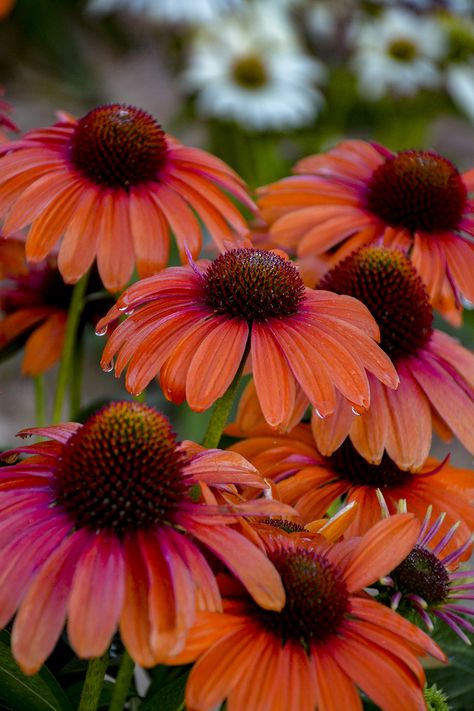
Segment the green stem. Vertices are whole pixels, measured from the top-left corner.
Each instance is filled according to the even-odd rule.
[[[135,666],[134,662],[126,650],[125,650],[121,661],[111,701],[109,707],[109,711],[123,711],[126,701]]]
[[[78,326],[84,303],[84,296],[88,280],[88,272],[81,277],[74,287],[70,304],[66,330],[64,346],[59,369],[56,392],[53,408],[53,423],[57,424],[61,421],[65,397],[68,383],[71,373]]]
[[[109,655],[108,650],[102,657],[92,658],[89,662],[80,700],[78,711],[95,711],[98,707],[105,673],[107,669]]]
[[[214,448],[218,446],[223,431],[227,422],[247,358],[250,348],[250,336],[249,336],[241,362],[232,382],[223,396],[216,401],[206,433],[203,440],[203,446],[207,448]]]
[[[70,394],[70,420],[76,418],[81,406],[81,398],[84,360],[84,346],[85,334],[83,328],[77,338],[77,346],[76,351],[73,355],[72,360],[72,370],[69,388]]]
[[[36,427],[41,427],[46,424],[45,411],[45,388],[44,375],[40,374],[34,378],[35,398],[36,422]]]

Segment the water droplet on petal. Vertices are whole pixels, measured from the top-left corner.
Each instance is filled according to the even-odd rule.
[[[125,315],[130,316],[134,314],[136,309],[132,308],[134,309],[131,309],[125,310]]]
[[[107,334],[108,327],[106,324],[104,327],[100,329],[96,329],[95,334],[100,337],[101,337]]]
[[[122,304],[121,306],[117,306],[118,310],[118,311],[122,312],[126,312],[128,308],[128,304]]]
[[[351,410],[354,415],[359,416],[363,413],[359,412],[355,406],[352,406]]]
[[[325,415],[324,415],[316,408],[314,408],[314,411],[317,416],[321,419],[324,419]]]
[[[108,363],[106,363],[102,365],[102,368],[104,372],[110,372],[113,370],[114,366],[114,361],[112,360]]]

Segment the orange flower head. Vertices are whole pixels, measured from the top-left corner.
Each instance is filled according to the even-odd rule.
[[[355,297],[364,303],[374,317],[380,329],[381,335],[380,346],[395,363],[398,358],[415,353],[428,342],[433,332],[432,325],[433,317],[428,295],[421,279],[402,252],[378,247],[366,247],[360,249],[334,267],[319,283],[320,288]]]
[[[366,207],[390,226],[410,230],[411,232],[424,231],[429,233],[455,229],[461,220],[466,207],[467,197],[467,188],[458,170],[450,161],[434,152],[409,150],[389,157],[375,170],[367,185]]]
[[[399,500],[406,500],[409,509],[422,520],[429,504],[437,515],[444,512],[445,523],[439,527],[443,534],[449,526],[456,524],[453,542],[460,546],[474,528],[474,512],[471,501],[474,495],[474,473],[470,470],[451,466],[447,459],[440,461],[432,457],[426,459],[418,472],[403,471],[385,452],[377,465],[371,463],[360,455],[348,437],[330,456],[324,457],[308,437],[307,425],[300,425],[288,435],[266,434],[260,432],[254,436],[248,436],[232,446],[231,450],[237,452],[251,461],[265,479],[271,481],[275,498],[295,508],[301,517],[301,522],[306,526],[315,519],[323,515],[339,497],[344,497],[347,504],[358,502],[347,525],[342,531],[346,538],[364,534],[380,517],[378,490],[382,492],[386,502],[388,513],[396,513]]]
[[[6,216],[4,230],[6,237],[31,224],[26,243],[27,260],[34,262],[40,261],[53,251],[61,238],[58,255],[58,266],[66,282],[74,283],[87,271],[95,259],[104,285],[111,291],[121,290],[129,280],[136,265],[139,276],[147,277],[163,269],[168,261],[170,231],[175,235],[182,262],[188,262],[187,251],[197,258],[202,244],[202,222],[221,252],[226,242],[235,243],[249,232],[246,221],[229,197],[235,198],[254,212],[255,207],[242,180],[223,162],[202,150],[185,147],[165,132],[150,114],[136,107],[118,104],[95,107],[79,120],[62,113],[55,126],[29,132],[21,140],[10,142],[0,147],[2,214]]]
[[[165,163],[168,148],[165,135],[160,126],[150,114],[138,108],[116,104],[96,107],[78,121],[71,138],[68,151],[70,160],[75,168],[94,183],[112,188],[135,186],[156,179],[158,173]]]
[[[186,706],[197,711],[208,711],[219,706],[227,697],[229,707],[237,711],[280,711],[284,709],[307,711],[330,708],[357,711],[361,710],[361,700],[356,687],[360,688],[384,711],[423,709],[424,672],[417,657],[429,653],[444,662],[445,656],[429,637],[413,625],[360,592],[362,588],[376,581],[383,571],[389,569],[391,560],[399,561],[415,540],[421,524],[404,514],[396,520],[381,521],[362,538],[334,545],[320,538],[305,542],[290,536],[276,536],[266,539],[267,552],[281,576],[287,601],[279,612],[260,609],[236,583],[225,578],[221,581],[224,598],[224,613],[198,615],[183,652],[168,662],[179,664],[197,660],[189,676],[186,691]]]
[[[264,609],[282,609],[285,594],[279,574],[262,549],[228,524],[237,523],[239,515],[261,516],[285,513],[285,508],[272,500],[219,505],[205,503],[199,495],[201,489],[242,486],[264,489],[268,487],[253,467],[238,454],[204,449],[193,443],[178,443],[166,417],[147,405],[127,401],[111,403],[89,417],[83,425],[72,423],[25,430],[20,435],[39,435],[47,440],[17,448],[2,455],[9,464],[0,468],[0,563],[3,574],[0,579],[0,627],[5,626],[16,612],[12,636],[13,653],[25,673],[35,673],[55,646],[67,616],[69,642],[81,658],[102,656],[117,629],[136,662],[149,667],[182,648],[197,609],[219,611],[222,601],[207,554],[222,561]],[[20,454],[30,455],[19,461]]]
[[[380,327],[382,349],[392,358],[400,379],[399,389],[390,391],[369,376],[371,385],[371,409],[356,420],[341,401],[338,411],[338,420],[319,421],[313,417],[313,430],[318,448],[325,456],[335,450],[349,433],[355,448],[371,463],[380,463],[385,448],[391,458],[403,469],[418,469],[427,457],[430,449],[433,425],[447,438],[453,432],[469,452],[474,452],[474,429],[468,424],[474,419],[474,356],[454,339],[432,327],[432,309],[424,284],[409,259],[401,251],[379,246],[363,246],[349,255],[324,276],[320,283],[321,288],[358,298],[367,306]]]
[[[183,468],[186,461],[184,452],[177,449],[176,437],[168,420],[158,412],[144,405],[131,406],[128,402],[118,402],[108,406],[94,414],[68,441],[63,453],[61,468],[55,480],[56,502],[69,513],[77,528],[85,526],[93,530],[105,528],[121,536],[128,531],[150,528],[171,521],[177,504],[182,500],[186,490]],[[133,457],[130,451],[130,443],[133,443]]]
[[[298,258],[309,267],[309,258],[316,259],[324,255],[333,265],[361,246],[376,240],[389,247],[402,249],[414,264],[426,285],[432,305],[454,324],[460,324],[463,298],[474,302],[474,246],[471,238],[474,233],[474,207],[469,195],[474,189],[474,170],[461,174],[449,160],[432,151],[410,150],[394,153],[380,145],[357,140],[345,140],[324,154],[307,157],[294,166],[295,175],[260,189],[259,205],[263,219],[270,225],[270,236],[276,244],[297,252]]]
[[[282,646],[289,642],[302,644],[305,649],[309,649],[312,643],[321,643],[333,635],[337,635],[340,627],[349,609],[349,594],[342,573],[322,552],[298,545],[289,550],[284,546],[274,545],[269,552],[269,557],[281,576],[286,595],[286,602],[284,608],[278,612],[264,610],[255,605],[253,609],[253,615],[264,629],[280,639]]]
[[[215,313],[243,318],[249,322],[264,322],[271,318],[282,318],[296,314],[303,299],[305,288],[297,269],[292,262],[270,251],[243,248],[229,251],[221,255],[208,266],[203,279],[203,289],[206,302]]]
[[[397,377],[390,359],[374,342],[379,333],[367,309],[357,300],[325,291],[306,288],[294,264],[274,252],[249,248],[228,250],[210,263],[204,262],[167,270],[156,276],[135,284],[123,293],[116,305],[97,326],[97,333],[103,335],[110,324],[116,324],[122,312],[129,317],[119,324],[108,341],[101,360],[103,369],[110,370],[115,365],[117,378],[128,365],[126,388],[136,395],[159,373],[161,385],[166,398],[179,403],[186,399],[192,409],[202,411],[211,406],[229,387],[244,357],[250,352],[257,394],[266,420],[273,426],[285,429],[288,425],[296,402],[307,399],[324,415],[333,412],[336,404],[335,389],[353,406],[363,410],[368,407],[370,396],[365,368],[384,381],[390,389],[397,386]]]

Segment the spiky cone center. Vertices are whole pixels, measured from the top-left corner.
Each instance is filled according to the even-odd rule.
[[[366,197],[366,207],[390,226],[404,228],[411,231],[437,232],[456,228],[463,214],[466,205],[467,191],[461,176],[457,169],[450,161],[434,152],[409,150],[401,152],[387,160],[376,169],[369,182]]]
[[[165,135],[160,126],[150,114],[138,108],[119,104],[110,104],[95,108],[78,121],[69,144],[69,158],[74,168],[97,185],[113,188],[128,188],[152,180],[158,180],[158,174],[165,161],[168,148]]]
[[[448,571],[434,553],[422,546],[416,545],[410,553],[390,575],[399,591],[404,595],[416,595],[425,600],[428,605],[438,605],[446,602],[449,594],[450,579]]]
[[[65,444],[54,483],[56,502],[68,512],[77,528],[87,527],[93,530],[109,530],[120,536],[131,530],[145,529],[170,522],[178,504],[188,494],[183,474],[185,455],[178,450],[175,436],[167,419],[151,407],[139,403],[124,401],[109,404],[90,417],[78,431]]]
[[[400,469],[388,455],[384,453],[380,464],[372,464],[365,460],[357,451],[348,437],[344,442],[328,459],[330,467],[342,479],[350,482],[354,486],[367,486],[381,489],[400,486],[409,482],[413,475]]]
[[[203,289],[205,302],[216,313],[247,319],[249,323],[253,321],[263,322],[272,317],[281,318],[295,314],[304,296],[304,284],[295,266],[289,261],[270,251],[248,248],[240,248],[225,252],[211,263],[203,276]]]
[[[259,523],[272,527],[278,530],[282,530],[287,533],[296,533],[305,532],[307,529],[302,525],[292,521],[285,519],[267,518],[263,518]]]
[[[266,84],[268,79],[267,70],[263,61],[258,55],[250,54],[238,58],[235,62],[232,68],[232,76],[236,84],[245,89],[258,89],[262,87]]]
[[[286,596],[285,607],[279,612],[269,611],[254,607],[254,615],[265,629],[277,637],[284,644],[291,641],[302,644],[307,651],[311,644],[321,642],[336,634],[349,608],[349,595],[340,571],[321,553],[301,547],[289,549],[282,548],[269,552],[269,557],[281,576]]]
[[[378,324],[381,334],[380,346],[392,360],[412,354],[424,346],[431,337],[433,316],[428,294],[420,277],[410,261],[402,252],[381,247],[368,246],[360,248],[334,267],[318,284],[319,288],[355,297],[365,304]]]

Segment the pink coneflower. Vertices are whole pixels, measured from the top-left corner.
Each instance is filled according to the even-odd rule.
[[[474,302],[474,246],[469,236],[474,236],[474,205],[468,194],[474,190],[474,169],[461,175],[450,161],[434,152],[409,150],[394,154],[382,146],[358,140],[347,140],[326,153],[302,159],[294,168],[297,175],[283,179],[260,190],[260,206],[264,219],[271,224],[271,235],[277,244],[297,249],[298,256],[318,256],[338,247],[340,258],[362,245],[379,238],[385,246],[401,248],[407,252],[426,285],[433,305],[449,316],[462,297]]]
[[[464,631],[474,632],[474,625],[465,617],[474,617],[474,607],[461,604],[474,600],[474,570],[459,569],[459,564],[472,545],[474,534],[455,549],[445,550],[457,531],[457,524],[453,525],[440,540],[438,534],[445,516],[441,514],[430,526],[432,510],[429,506],[415,546],[405,559],[387,575],[383,577],[377,588],[380,594],[380,599],[389,598],[392,609],[402,612],[416,611],[431,633],[434,627],[431,615],[449,625],[464,642],[472,644]]]
[[[263,489],[266,485],[253,467],[239,455],[213,450],[195,452],[195,444],[177,443],[168,421],[152,407],[132,402],[117,402],[100,409],[83,424],[71,423],[22,431],[21,436],[34,434],[49,438],[44,442],[20,447],[3,455],[10,460],[21,453],[32,455],[22,461],[0,468],[0,628],[17,612],[12,631],[12,646],[15,657],[25,673],[35,673],[54,648],[67,616],[69,641],[80,657],[94,657],[104,654],[117,627],[129,652],[140,665],[151,666],[182,647],[197,610],[221,610],[220,596],[213,573],[201,549],[208,550],[223,561],[262,607],[277,610],[284,604],[284,593],[279,576],[261,549],[226,524],[235,521],[240,507],[218,507],[199,502],[199,485],[243,484]],[[271,516],[278,512],[278,504],[268,501]],[[260,513],[248,504],[243,507],[243,512]]]
[[[135,264],[141,278],[161,270],[168,262],[170,230],[174,233],[182,261],[187,261],[185,245],[195,258],[201,250],[202,230],[199,217],[221,251],[226,240],[232,240],[248,231],[246,222],[225,191],[252,210],[254,206],[241,179],[223,162],[202,150],[185,147],[164,132],[152,116],[138,108],[117,104],[96,107],[78,121],[63,114],[54,126],[29,132],[22,139],[3,146],[4,157],[0,161],[0,215],[7,215],[4,227],[5,236],[31,223],[26,244],[28,261],[39,262],[51,253],[59,239],[64,236],[58,255],[59,270],[67,283],[74,283],[87,271],[96,257],[100,275],[106,288],[113,291],[123,288],[130,278]]]
[[[199,614],[184,651],[170,663],[186,663],[196,660],[186,686],[186,707],[195,711],[209,711],[218,707],[227,698],[228,707],[234,711],[307,711],[336,709],[340,711],[360,711],[362,704],[358,689],[362,689],[383,711],[419,711],[425,707],[422,691],[425,679],[423,669],[417,657],[429,654],[444,662],[446,657],[433,641],[418,628],[370,598],[358,594],[362,588],[376,581],[382,571],[390,568],[389,559],[399,559],[416,538],[420,523],[401,514],[396,523],[388,524],[394,517],[381,522],[352,546],[313,540],[306,543],[299,537],[273,535],[266,543],[268,554],[281,575],[286,594],[286,603],[280,612],[264,611],[256,605],[235,581],[223,579],[224,614]]]
[[[212,262],[168,269],[160,274],[133,285],[123,293],[116,305],[98,325],[98,333],[102,332],[124,312],[129,314],[126,321],[118,325],[107,344],[102,359],[103,369],[111,369],[115,358],[116,377],[127,367],[126,388],[134,394],[141,392],[159,371],[164,396],[175,402],[187,401],[191,408],[198,411],[205,410],[227,390],[249,348],[257,395],[265,418],[274,427],[286,427],[301,390],[323,416],[333,412],[336,404],[335,388],[354,406],[363,410],[369,406],[369,391],[365,368],[390,387],[397,387],[397,377],[390,360],[374,342],[379,332],[367,309],[358,300],[306,288],[295,266],[274,252],[247,248],[226,251]]]

